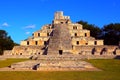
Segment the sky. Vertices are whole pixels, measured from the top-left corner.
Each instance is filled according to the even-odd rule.
[[[0,30],[5,30],[8,34],[16,43],[20,43],[21,40],[24,40],[33,35],[32,34],[32,33],[40,29],[41,29],[42,26],[46,24],[50,24],[52,21],[54,17],[54,13],[57,11],[64,11],[64,15],[66,16],[70,16],[72,21],[74,23],[81,20],[86,21],[90,24],[94,24],[99,27],[101,28],[105,25],[109,24],[110,23],[120,23],[120,0],[0,0]]]

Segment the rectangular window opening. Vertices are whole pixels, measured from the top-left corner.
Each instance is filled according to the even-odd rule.
[[[27,41],[27,45],[29,45],[29,41]]]
[[[87,33],[85,33],[85,37],[87,37]]]
[[[94,45],[97,45],[97,41],[96,42],[95,40]]]
[[[35,41],[35,45],[38,45],[38,41]]]
[[[63,50],[59,50],[59,54],[62,55],[63,54]]]
[[[61,22],[62,25],[64,22]]]
[[[88,43],[85,44],[88,45]]]
[[[38,33],[38,37],[40,37],[40,33]]]
[[[49,33],[47,33],[47,36],[49,36]]]
[[[73,26],[73,29],[76,30],[77,28],[77,26]]]
[[[75,36],[77,36],[77,33],[75,33]]]
[[[77,41],[76,44],[79,45],[79,41]]]

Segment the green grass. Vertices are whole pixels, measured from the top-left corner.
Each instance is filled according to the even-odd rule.
[[[3,72],[0,72],[0,80],[120,80],[120,60],[117,60],[110,59],[106,60],[85,60],[91,63],[95,66],[103,70],[104,71],[59,71],[61,72],[57,71],[50,72],[48,71],[35,71],[37,72],[31,71],[27,71],[29,72],[23,71],[15,71],[11,72],[7,71]]]
[[[91,63],[96,67],[102,69],[103,71],[107,71],[110,72],[108,71],[115,72],[120,72],[120,60],[114,59],[104,59],[106,60],[102,59],[104,60],[88,60],[86,61]]]
[[[29,59],[8,59],[6,60],[0,60],[0,68],[9,66],[14,63],[19,62],[25,61]]]

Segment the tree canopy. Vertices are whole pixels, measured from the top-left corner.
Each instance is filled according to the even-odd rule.
[[[13,40],[12,40],[10,36],[8,36],[7,32],[4,30],[0,30],[0,55],[2,55],[4,50],[11,50],[13,47],[15,45]]]
[[[112,24],[105,25],[102,29],[103,34],[102,34],[101,38],[104,39],[105,44],[108,45],[118,45],[120,40],[120,23],[110,23]]]

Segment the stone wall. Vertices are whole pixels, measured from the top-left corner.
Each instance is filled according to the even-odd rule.
[[[70,23],[72,24],[68,24],[68,27],[69,31],[76,30],[80,30],[78,31],[83,30],[83,26],[81,24],[75,23]]]
[[[65,49],[57,48],[59,46],[57,44],[53,46],[52,44],[52,47],[48,46],[51,47],[48,49],[50,50],[50,48],[55,47],[52,49],[51,50],[54,54],[54,50],[55,52],[55,54],[59,54],[59,50],[63,50],[63,54],[65,52],[73,53],[74,54],[89,55],[120,55],[120,48],[119,50],[118,46],[85,46],[87,45],[83,46],[73,46],[72,49],[71,48],[68,52],[67,50],[69,49]],[[44,54],[45,49],[44,48],[46,47],[42,46],[16,46],[12,49],[14,50],[6,50],[4,51],[4,55],[40,55]],[[56,48],[58,50],[55,50]],[[49,50],[48,52],[49,55]]]
[[[38,60],[42,60],[40,61],[45,60],[52,61],[50,60],[59,61],[66,61],[64,60],[72,61],[84,59],[114,59],[118,56],[120,56],[120,55],[82,55],[78,54],[74,55],[75,54],[70,54],[68,55],[65,54],[61,55],[38,55],[40,56],[36,59]]]
[[[77,51],[76,52],[76,53],[84,55],[93,55],[91,54],[96,55],[119,55],[119,48],[118,50],[117,48],[119,47],[117,46],[89,46],[85,45],[87,46],[73,46],[73,50]],[[117,53],[116,51],[117,51],[118,51]]]
[[[6,50],[2,53],[4,53],[4,55],[12,55],[12,50]]]
[[[15,47],[11,50],[6,50],[4,51],[4,55],[37,55],[40,54],[38,55],[43,54],[44,50],[43,51],[44,47],[45,46],[13,46]]]
[[[117,49],[116,52],[117,55],[120,55],[120,49]]]

